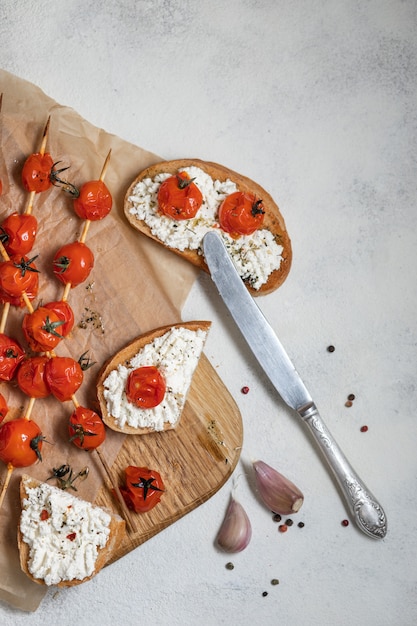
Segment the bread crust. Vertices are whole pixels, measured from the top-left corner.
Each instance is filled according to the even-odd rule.
[[[195,250],[187,250],[181,251],[177,249],[168,247],[152,234],[151,230],[147,224],[130,213],[131,203],[128,198],[133,194],[133,190],[137,183],[148,177],[152,179],[158,174],[163,173],[175,174],[180,168],[195,166],[201,169],[214,179],[222,181],[229,179],[235,183],[239,191],[250,192],[262,199],[262,203],[265,210],[265,214],[262,228],[268,229],[274,236],[277,243],[283,247],[282,260],[279,269],[273,271],[266,282],[259,289],[255,289],[249,285],[246,286],[252,295],[265,295],[273,291],[283,284],[290,271],[292,259],[292,250],[290,238],[287,232],[284,219],[277,205],[269,193],[254,181],[219,164],[198,159],[180,159],[169,161],[163,161],[153,165],[140,172],[128,189],[125,196],[124,207],[125,216],[131,225],[137,230],[209,274],[209,269],[203,257]]]
[[[126,364],[146,345],[150,343],[156,338],[161,336],[173,328],[186,328],[193,331],[202,330],[207,332],[211,326],[211,322],[207,321],[191,321],[181,323],[162,326],[155,329],[150,332],[141,335],[133,340],[107,361],[103,366],[99,373],[96,386],[97,397],[100,407],[103,422],[111,429],[125,434],[134,435],[141,435],[156,432],[153,428],[148,427],[142,428],[134,428],[126,424],[123,428],[118,425],[116,419],[107,411],[107,403],[104,397],[104,382],[111,371],[115,370],[120,364]],[[174,424],[166,422],[164,425],[164,431],[175,428],[178,423]]]
[[[66,581],[62,581],[54,586],[61,587],[69,587],[78,585],[92,578],[107,564],[125,536],[126,523],[120,516],[110,511],[106,511],[111,515],[110,530],[109,536],[106,545],[98,549],[98,554],[94,571],[91,575],[81,580],[77,579]],[[32,575],[28,568],[29,554],[29,546],[23,539],[19,523],[17,536],[20,562],[21,569],[32,581],[42,585],[46,584],[44,580],[36,578]],[[23,509],[23,501],[27,496],[27,489],[39,486],[42,482],[27,475],[22,475],[20,483],[20,498]]]

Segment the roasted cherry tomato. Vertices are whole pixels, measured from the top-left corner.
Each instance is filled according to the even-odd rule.
[[[0,300],[4,302],[9,302],[14,306],[22,307],[26,304],[22,296],[24,292],[30,300],[33,300],[37,294],[39,282],[38,275],[38,271],[34,263],[35,257],[29,259],[25,256],[15,255],[8,261],[4,261],[0,263]]]
[[[71,331],[74,325],[74,314],[72,309],[70,305],[65,301],[62,300],[60,301],[49,302],[43,305],[43,307],[49,310],[53,310],[57,314],[59,318],[63,323],[59,329],[59,333],[65,338]]]
[[[75,212],[80,218],[92,221],[97,221],[106,217],[112,209],[112,197],[107,187],[103,181],[99,180],[94,180],[85,183],[79,190],[79,196],[74,199],[74,208]]]
[[[80,363],[69,357],[57,356],[49,359],[45,369],[45,378],[51,392],[59,401],[64,402],[71,399],[83,382],[83,371]]]
[[[16,378],[19,388],[28,396],[34,398],[44,398],[50,395],[51,392],[46,379],[45,373],[46,367],[50,359],[46,356],[32,356],[34,357],[29,357],[22,362],[17,372]]]
[[[168,178],[160,185],[157,195],[159,211],[163,214],[177,220],[183,220],[193,218],[201,206],[203,201],[203,197],[201,192],[186,172],[181,172],[176,175]]]
[[[145,409],[152,408],[160,404],[165,396],[166,386],[165,380],[158,368],[154,366],[145,366],[133,370],[129,375],[126,384],[126,395],[129,401],[139,407]]]
[[[17,255],[27,255],[33,247],[37,232],[37,219],[31,214],[24,214],[12,213],[2,222],[0,229],[0,240],[5,248],[9,256]]]
[[[159,473],[153,470],[143,467],[128,466],[125,470],[125,485],[120,487],[120,491],[125,501],[128,508],[139,513],[150,511],[154,506],[160,502],[161,496],[164,490],[164,485],[161,477]]]
[[[18,418],[4,423],[0,426],[0,459],[6,464],[10,464],[14,467],[26,467],[32,465],[38,460],[42,461],[41,450],[44,439],[41,431],[38,425],[32,420],[22,418]]]
[[[25,352],[18,342],[4,334],[0,333],[0,380],[6,381],[10,381],[13,379],[18,367],[25,357]]]
[[[46,352],[55,348],[63,336],[60,332],[60,327],[64,324],[55,312],[44,307],[39,307],[31,313],[27,313],[23,318],[22,327],[25,337],[31,349],[35,352]]]
[[[51,175],[54,163],[52,158],[49,153],[42,154],[38,153],[32,153],[26,160],[22,172],[22,182],[25,189],[30,192],[40,193],[47,190],[52,186]]]
[[[78,406],[69,418],[69,423],[68,427],[70,439],[77,447],[88,451],[96,448],[102,444],[106,436],[105,426],[100,416],[92,410],[84,407]]]
[[[252,194],[238,191],[231,194],[224,199],[220,206],[218,217],[221,229],[229,233],[232,238],[237,238],[242,235],[249,235],[256,231],[263,223],[265,212],[261,200]]]
[[[8,412],[8,407],[7,402],[3,395],[0,392],[0,424],[6,416]]]
[[[71,287],[75,287],[86,280],[90,273],[94,265],[94,256],[91,250],[83,243],[76,241],[61,247],[57,252],[53,260],[53,271],[55,275],[62,283],[66,284],[70,283]]]

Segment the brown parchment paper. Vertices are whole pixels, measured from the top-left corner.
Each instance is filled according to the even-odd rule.
[[[21,170],[27,155],[39,150],[44,126],[50,114],[50,124],[47,148],[55,161],[61,161],[59,167],[70,166],[62,175],[77,186],[90,179],[98,179],[108,151],[113,150],[105,181],[112,193],[114,202],[111,214],[103,220],[91,223],[86,242],[96,256],[94,268],[87,282],[71,290],[68,300],[74,311],[76,322],[72,335],[59,344],[55,353],[78,359],[85,350],[96,365],[86,371],[82,388],[75,394],[80,404],[96,409],[95,382],[100,366],[113,354],[138,335],[161,325],[180,321],[180,311],[198,271],[194,267],[131,229],[124,217],[123,206],[124,195],[130,183],[142,169],[162,160],[157,156],[93,126],[71,109],[57,103],[32,84],[0,70],[0,93],[4,93],[0,116],[0,177],[3,187],[0,203],[0,222],[13,211],[24,212],[28,197],[21,184]],[[67,442],[67,420],[73,409],[72,402],[60,403],[53,398],[36,401],[31,416],[40,426],[47,441],[43,446],[43,462],[22,470],[14,470],[0,514],[0,599],[27,611],[36,610],[47,588],[31,582],[20,570],[16,534],[20,510],[18,491],[20,476],[24,472],[45,481],[53,468],[68,462],[76,472],[87,465],[90,471],[87,481],[77,483],[77,495],[92,502],[103,481],[103,469],[96,455],[79,450]],[[73,213],[71,197],[54,187],[35,198],[33,212],[38,220],[39,230],[32,254],[39,254],[36,264],[41,273],[39,294],[34,304],[60,299],[64,288],[54,277],[51,268],[52,257],[61,245],[77,239],[81,233],[82,221]],[[28,399],[12,384],[1,382],[0,389],[10,407],[8,418],[24,414]],[[4,332],[25,344],[21,329],[21,323],[25,310],[11,307]],[[109,431],[101,450],[110,467],[123,441],[123,435]],[[0,462],[0,483],[6,478],[6,467]]]

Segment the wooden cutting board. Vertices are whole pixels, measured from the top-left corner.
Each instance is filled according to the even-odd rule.
[[[243,437],[243,428],[240,412],[234,400],[203,353],[194,375],[181,420],[176,429],[142,436],[134,435],[127,436],[112,467],[112,474],[119,477],[119,484],[123,482],[123,470],[127,465],[145,466],[156,469],[162,476],[166,490],[159,504],[147,513],[138,514],[132,513],[132,528],[127,531],[126,537],[113,557],[112,562],[123,556],[207,500],[218,491],[231,475],[239,459]],[[96,504],[114,509],[108,485],[103,485],[95,500]]]

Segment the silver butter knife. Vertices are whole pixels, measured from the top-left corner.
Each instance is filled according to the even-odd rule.
[[[374,538],[384,538],[387,531],[387,523],[384,510],[354,470],[324,423],[313,400],[275,333],[243,283],[221,238],[218,233],[211,231],[205,235],[203,242],[203,252],[213,280],[223,300],[252,351],[281,397],[289,407],[296,411],[311,432],[339,485],[350,512],[360,529],[368,536]]]

